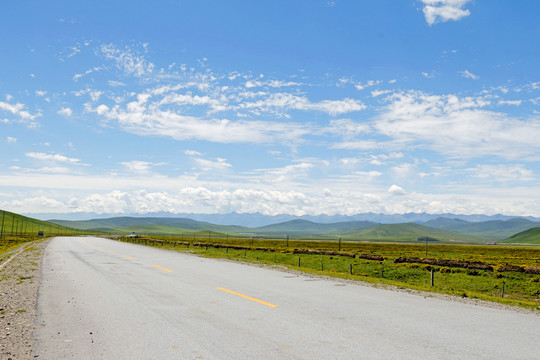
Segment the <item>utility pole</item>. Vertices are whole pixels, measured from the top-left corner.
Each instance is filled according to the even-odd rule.
[[[4,230],[4,222],[5,214],[5,210],[3,210],[2,223],[1,229],[0,232],[0,240],[2,239]]]

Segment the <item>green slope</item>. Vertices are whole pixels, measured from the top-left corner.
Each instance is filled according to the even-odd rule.
[[[540,226],[540,223],[521,218],[515,218],[507,220],[501,220],[481,222],[469,222],[457,219],[440,218],[439,218],[425,222],[423,225],[443,230],[447,230],[489,239],[498,240],[503,240],[517,233],[536,227]]]
[[[300,219],[285,222],[252,229],[253,233],[258,234],[263,234],[268,235],[272,234],[277,235],[287,234],[292,235],[335,235],[353,231],[357,231],[368,227],[376,225],[376,223],[365,221],[343,222],[323,224]]]
[[[475,242],[483,242],[487,239],[481,237],[473,236],[445,230],[437,229],[414,223],[404,223],[400,224],[382,224],[374,226],[355,232],[344,235],[348,239],[369,240],[374,241],[378,240],[383,241],[415,241],[416,239],[428,237],[442,241]]]
[[[43,221],[17,214],[9,211],[0,210],[0,233],[3,237],[21,235],[35,235],[41,231],[46,235],[53,234],[51,235],[60,234],[58,235],[66,234],[70,234],[74,232],[74,228],[68,227],[45,221]]]
[[[519,233],[512,236],[501,242],[505,243],[509,243],[532,244],[540,244],[540,227],[535,227]]]
[[[249,231],[251,229],[237,226],[231,226],[217,225],[205,222],[184,218],[121,217],[115,217],[104,219],[95,219],[83,221],[51,220],[51,222],[80,229],[90,229],[113,233],[129,233],[133,232],[151,234],[168,234],[173,235],[202,230],[213,231],[224,233],[236,233]]]

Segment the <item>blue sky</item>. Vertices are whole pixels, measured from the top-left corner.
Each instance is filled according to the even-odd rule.
[[[147,213],[151,212],[196,213],[259,212],[270,215],[285,213],[297,215],[426,212],[430,213],[540,215],[540,75],[539,21],[540,5],[537,1],[437,0],[410,0],[348,1],[342,0],[248,1],[172,0],[168,1],[48,2],[3,0],[0,15],[0,203],[2,209],[25,213]]]

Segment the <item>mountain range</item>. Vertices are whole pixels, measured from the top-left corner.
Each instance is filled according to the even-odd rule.
[[[430,220],[434,220],[441,217],[445,218],[463,220],[470,222],[478,222],[502,220],[509,220],[516,217],[498,214],[494,215],[484,215],[480,214],[470,215],[462,215],[445,213],[441,214],[416,213],[394,214],[363,213],[352,215],[309,215],[297,216],[288,214],[270,215],[266,215],[259,213],[239,213],[235,212],[224,214],[204,214],[160,212],[141,214],[123,214],[121,215],[112,213],[106,214],[80,212],[78,213],[26,213],[25,215],[42,220],[53,219],[73,220],[104,219],[116,217],[153,218],[185,218],[220,225],[233,225],[249,227],[260,227],[293,220],[300,219],[323,224],[358,221],[370,221],[376,223],[391,224],[411,222],[422,224]],[[530,217],[521,218],[536,222],[540,222],[540,218]]]
[[[428,238],[432,240],[482,243],[481,242],[501,241],[516,234],[533,228],[540,227],[540,223],[523,218],[514,218],[473,222],[457,218],[438,217],[420,223],[411,221],[398,223],[379,223],[367,220],[355,221],[346,221],[327,223],[315,222],[299,218],[267,225],[254,227],[217,224],[188,218],[172,217],[115,217],[111,218],[74,221],[64,220],[48,220],[53,223],[74,228],[106,232],[135,233],[174,235],[187,234],[204,231],[215,233],[250,236],[281,237],[290,236],[323,239],[334,239],[339,237],[346,240],[395,241],[409,241]]]

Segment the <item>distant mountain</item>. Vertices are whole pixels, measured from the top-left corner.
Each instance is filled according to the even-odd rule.
[[[320,223],[316,223],[311,221],[300,219],[296,219],[285,222],[252,229],[255,234],[299,234],[320,235],[324,235],[346,233],[376,225],[376,223],[365,221],[342,222],[326,224]]]
[[[160,218],[185,218],[220,225],[231,225],[251,227],[259,227],[299,219],[325,224],[342,222],[361,221],[368,221],[376,223],[383,223],[387,224],[412,222],[422,224],[428,221],[436,219],[440,217],[463,220],[469,222],[480,222],[502,220],[508,220],[515,217],[500,215],[467,215],[445,214],[412,213],[402,214],[387,214],[365,213],[353,215],[312,215],[298,216],[283,214],[271,216],[258,213],[238,213],[234,212],[225,214],[200,214],[160,212],[158,213],[134,214],[123,214],[122,217],[143,218],[157,217]],[[116,214],[76,213],[54,214],[38,214],[34,213],[25,215],[44,220],[49,219],[78,220],[101,219],[121,216]],[[540,222],[540,218],[528,217],[521,217],[534,222]]]
[[[436,239],[442,241],[473,242],[483,242],[487,240],[485,238],[434,228],[414,223],[404,223],[400,224],[381,224],[374,226],[368,227],[359,231],[349,233],[345,236],[350,239],[369,240],[400,241],[408,241],[425,238]]]
[[[96,219],[80,221],[58,220],[50,220],[50,222],[60,225],[74,227],[78,229],[125,233],[132,232],[142,232],[158,234],[177,234],[202,230],[229,233],[234,233],[245,232],[247,228],[236,226],[225,226],[208,223],[185,218],[168,218],[146,217],[136,218],[138,217],[115,217],[106,219]]]
[[[509,243],[532,244],[540,244],[540,227],[535,227],[519,233],[512,236],[501,242],[505,243]]]
[[[522,218],[513,218],[506,220],[499,220],[479,222],[468,222],[460,219],[440,217],[436,219],[425,222],[423,225],[439,229],[457,232],[470,235],[497,240],[502,240],[517,233],[536,227],[540,226],[540,222],[535,222]]]

